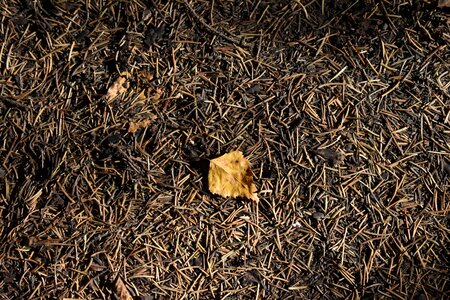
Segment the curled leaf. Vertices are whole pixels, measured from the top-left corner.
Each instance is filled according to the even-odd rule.
[[[116,283],[116,289],[117,295],[120,300],[133,300],[133,298],[129,292],[125,284],[120,277],[118,277]]]
[[[208,178],[209,189],[212,193],[220,195],[224,197],[241,197],[253,200],[257,202],[259,199],[257,194],[256,187],[253,182],[253,174],[250,168],[250,164],[240,151],[233,151],[231,152],[211,160],[210,163]]]
[[[26,203],[28,208],[30,212],[34,211],[35,208],[38,202],[39,197],[42,195],[43,190],[41,189],[40,189],[33,195],[26,200]]]

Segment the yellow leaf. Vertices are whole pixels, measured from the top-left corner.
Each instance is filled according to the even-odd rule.
[[[119,300],[133,300],[133,297],[132,297],[123,281],[122,281],[120,277],[118,277],[116,283],[116,290]]]
[[[208,178],[209,189],[212,193],[220,195],[224,197],[241,197],[253,200],[257,202],[259,199],[256,192],[256,188],[253,182],[253,174],[250,168],[250,164],[240,151],[233,151],[231,152],[211,160],[210,163]]]

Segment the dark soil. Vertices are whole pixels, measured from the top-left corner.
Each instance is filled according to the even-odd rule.
[[[450,20],[448,8],[437,8],[435,1],[401,0],[276,1],[192,0],[166,1],[92,1],[13,0],[0,2],[0,299],[119,299],[118,281],[137,299],[448,299],[450,295],[449,259],[450,163]],[[241,150],[251,163],[260,201],[256,203],[245,199],[225,199],[210,193],[206,184],[209,159],[233,150]],[[126,92],[114,98],[105,96],[119,76],[126,77]]]

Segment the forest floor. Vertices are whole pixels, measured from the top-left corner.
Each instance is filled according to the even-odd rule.
[[[85,1],[13,0],[0,3],[0,299],[13,299],[317,299],[448,299],[450,288],[449,263],[450,161],[450,10],[418,0],[259,1],[215,0]],[[207,184],[208,160],[234,150],[240,150],[251,163],[259,200],[224,198],[209,192]]]

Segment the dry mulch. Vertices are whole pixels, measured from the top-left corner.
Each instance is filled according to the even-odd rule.
[[[448,9],[437,8],[435,1],[400,0],[388,1],[284,1],[190,1],[43,1],[2,1],[0,31],[0,299],[112,299],[128,293],[138,299],[445,299],[449,298],[450,99],[450,25]],[[224,199],[209,192],[206,185],[208,160],[237,148],[251,161],[260,200],[259,204],[245,199]],[[120,91],[110,94],[115,81]]]

